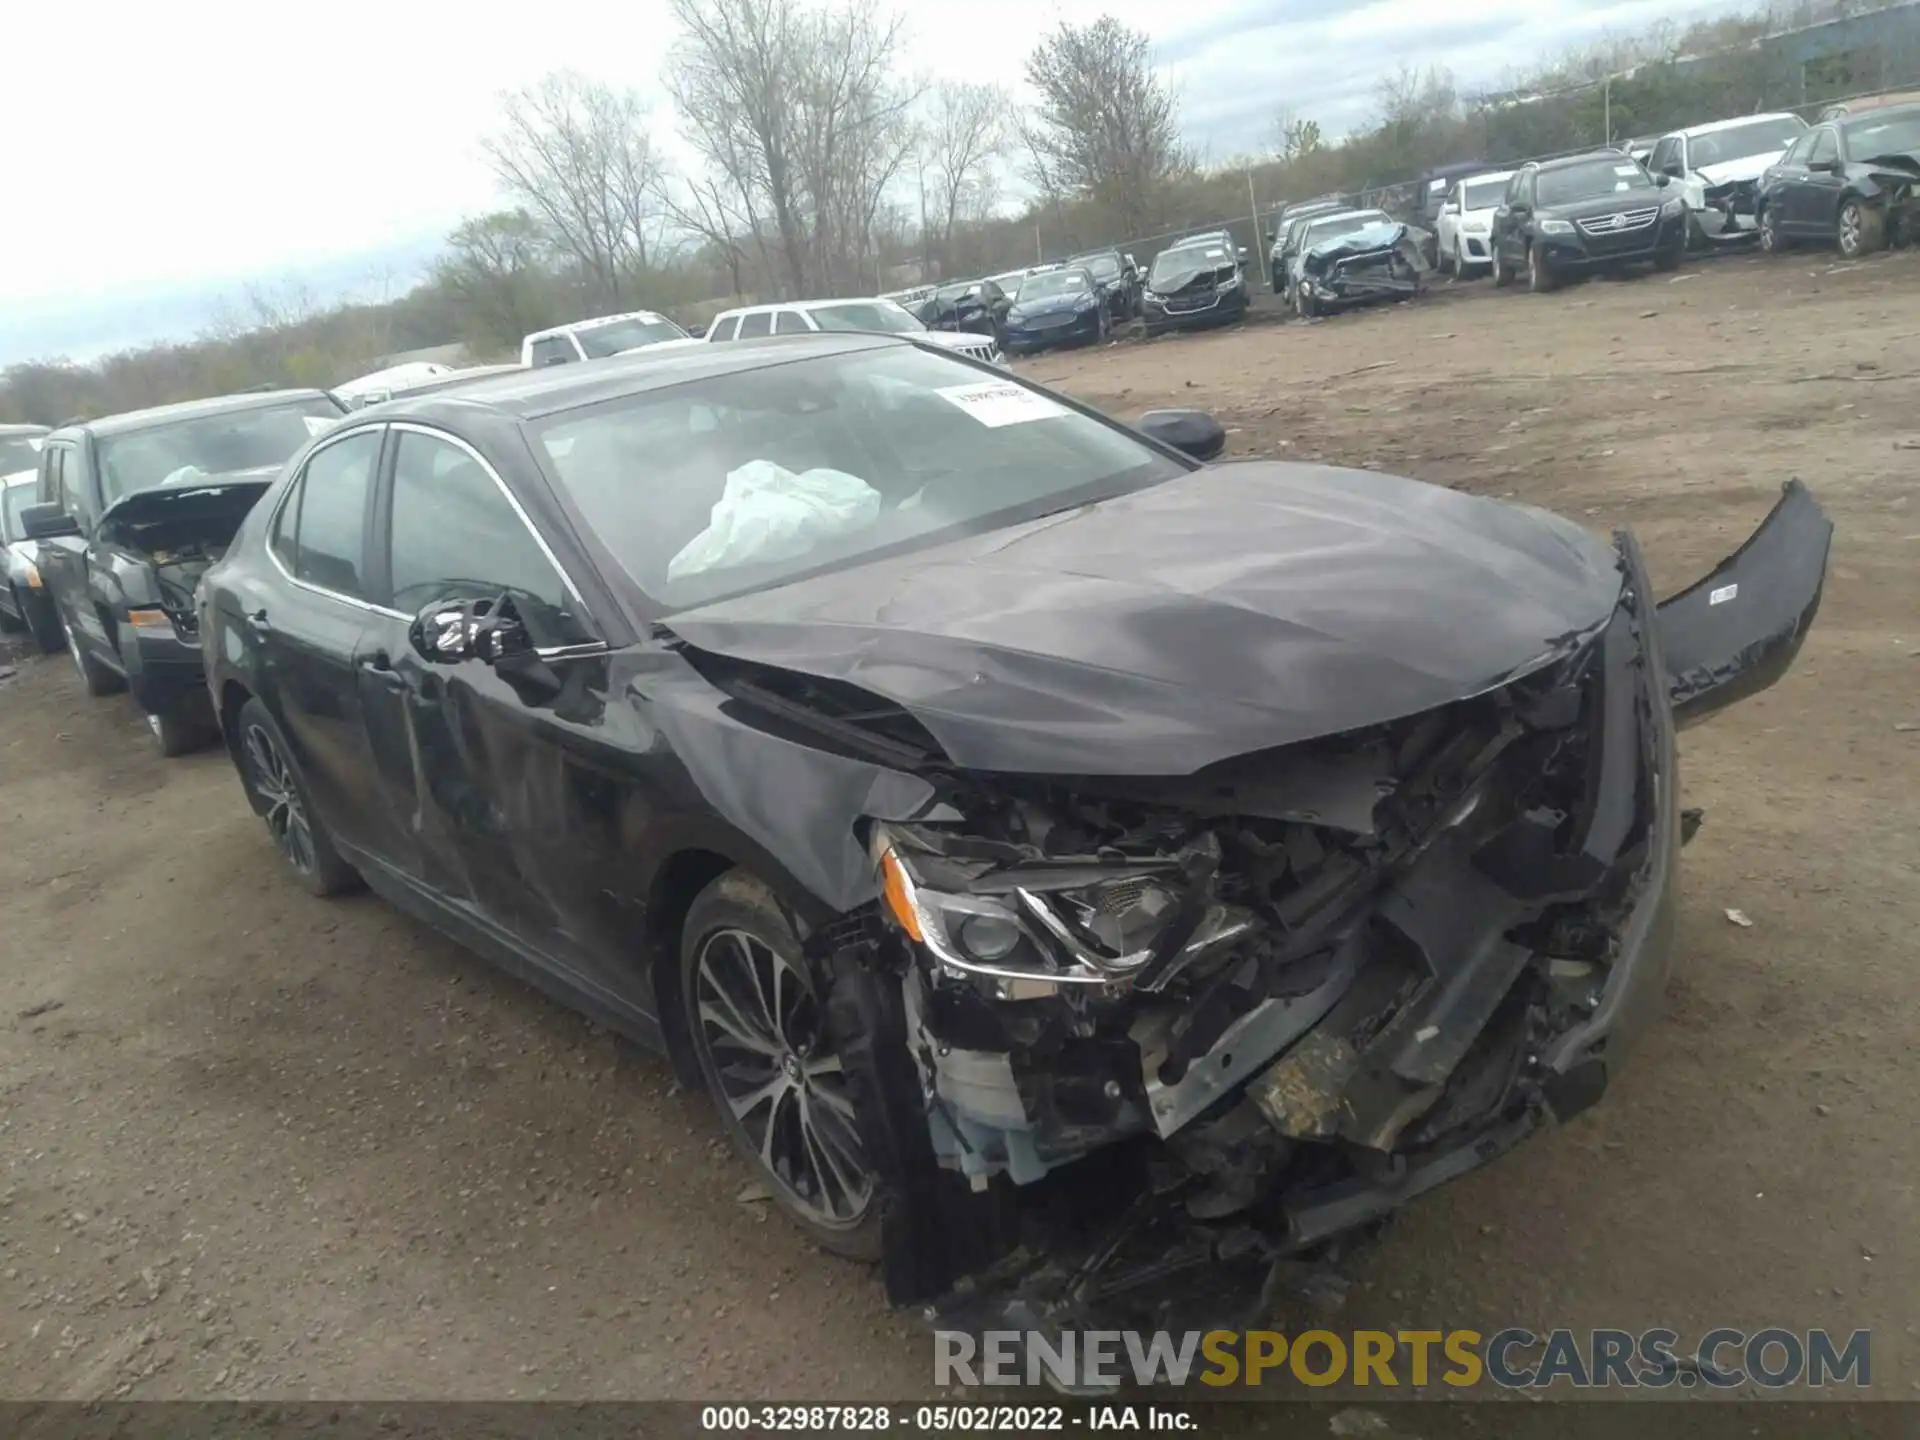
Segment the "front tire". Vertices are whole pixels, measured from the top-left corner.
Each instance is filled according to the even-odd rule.
[[[310,793],[280,727],[266,707],[255,697],[243,704],[237,718],[237,756],[243,787],[253,808],[266,824],[275,844],[303,887],[317,897],[327,897],[359,887],[360,876],[337,852],[323,822],[313,808]]]
[[[1851,197],[1841,205],[1838,218],[1837,246],[1842,256],[1850,260],[1858,259],[1884,248],[1886,243],[1885,215],[1857,197]]]
[[[1495,288],[1505,288],[1512,282],[1513,274],[1506,262],[1504,253],[1497,243],[1492,246],[1491,275],[1492,283]]]
[[[77,634],[62,616],[61,623],[68,651],[79,673],[88,696],[98,698],[117,693],[128,687],[124,677],[87,652],[82,645]]]
[[[206,748],[218,738],[218,727],[208,707],[190,701],[163,712],[146,712],[145,720],[164,758],[176,758]]]
[[[694,900],[682,930],[680,964],[683,1015],[693,1048],[727,1134],[789,1220],[822,1247],[849,1258],[872,1261],[881,1255],[880,1209],[841,1062],[825,1026],[824,984],[806,958],[794,928],[768,886],[736,869],[713,880]]]
[[[1537,241],[1529,247],[1527,276],[1529,292],[1535,294],[1548,293],[1558,288],[1559,280],[1552,270]]]
[[[1782,254],[1789,246],[1786,238],[1779,228],[1775,214],[1772,209],[1762,210],[1759,220],[1759,244],[1762,252],[1771,255]]]

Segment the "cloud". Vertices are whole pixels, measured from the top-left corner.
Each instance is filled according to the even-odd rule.
[[[14,58],[70,51],[74,35],[112,38],[87,47],[84,67],[14,63],[0,92],[0,173],[10,178],[6,225],[0,228],[0,365],[29,355],[97,349],[131,335],[192,333],[247,275],[327,272],[346,258],[407,250],[498,201],[478,142],[495,121],[500,93],[566,65],[654,97],[663,134],[673,121],[658,81],[673,38],[665,0],[583,8],[580,0],[548,8],[538,25],[494,24],[487,15],[379,0],[338,0],[319,11],[230,0],[179,0],[153,8],[115,0],[65,0],[8,14],[8,53]],[[1497,83],[1507,71],[1609,28],[1637,29],[1676,14],[1659,0],[1492,0],[1450,13],[1419,0],[1185,0],[971,0],[965,5],[909,4],[912,72],[1001,81],[1020,91],[1024,56],[1037,35],[1061,19],[1083,24],[1106,12],[1154,37],[1157,59],[1178,91],[1191,141],[1216,159],[1265,147],[1283,107],[1336,135],[1371,119],[1379,80],[1404,65],[1450,68],[1463,88]]]

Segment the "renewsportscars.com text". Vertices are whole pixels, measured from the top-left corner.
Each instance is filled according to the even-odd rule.
[[[1871,1333],[1860,1329],[1840,1338],[1825,1330],[1713,1328],[1687,1350],[1674,1330],[1560,1329],[1540,1335],[1515,1326],[1486,1335],[1474,1330],[1235,1331],[1185,1332],[1089,1331],[1044,1335],[1033,1331],[934,1332],[935,1385],[1002,1386],[1054,1384],[1070,1387],[1197,1384],[1215,1387],[1273,1385],[1391,1387],[1441,1384],[1462,1389],[1488,1383],[1504,1388],[1689,1388],[1870,1386]]]

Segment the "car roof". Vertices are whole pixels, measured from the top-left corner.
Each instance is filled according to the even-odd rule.
[[[1592,150],[1531,163],[1524,168],[1531,168],[1539,172],[1551,172],[1601,161],[1631,159],[1624,151],[1611,147],[1598,147]]]
[[[1459,184],[1465,185],[1509,179],[1516,172],[1512,170],[1498,170],[1482,172],[1456,177]]]
[[[34,470],[25,470],[0,476],[0,488],[11,488],[38,483],[38,472]]]
[[[116,435],[203,417],[269,408],[309,399],[333,399],[325,391],[311,388],[290,388],[207,398],[118,413],[61,427],[61,434],[92,433],[95,437]]]
[[[1790,111],[1758,113],[1720,120],[1667,132],[1668,136],[1676,134],[1690,138],[1707,135],[1720,131],[1738,128],[1754,122],[1774,120],[1799,120],[1798,116]]]
[[[787,310],[797,310],[806,311],[843,305],[884,303],[889,304],[899,304],[891,295],[880,295],[769,302],[731,308],[715,316],[715,322],[731,316]]]
[[[908,337],[868,332],[811,332],[678,348],[665,355],[650,355],[650,348],[601,360],[528,369],[516,367],[513,374],[478,378],[466,386],[452,386],[423,395],[404,393],[361,414],[402,419],[409,411],[453,416],[463,407],[481,406],[521,420],[535,419],[607,401],[669,388],[675,385],[763,369],[805,358],[829,357],[915,343]]]
[[[49,433],[49,427],[23,423],[0,423],[0,437],[16,438],[22,436],[33,437]]]
[[[1847,129],[1856,124],[1880,124],[1906,116],[1920,113],[1920,102],[1911,102],[1903,104],[1879,106],[1835,117],[1827,123]]]
[[[566,334],[576,334],[625,320],[638,320],[648,323],[668,322],[668,317],[657,312],[642,310],[587,318],[530,333],[523,339],[530,341]]]
[[[1071,265],[1087,260],[1105,258],[1120,258],[1120,253],[1117,247],[1102,247],[1078,253],[1070,257],[1067,263]]]
[[[1386,212],[1376,207],[1365,207],[1313,215],[1304,217],[1308,222],[1308,229],[1325,221],[1340,220],[1361,216],[1385,216]]]

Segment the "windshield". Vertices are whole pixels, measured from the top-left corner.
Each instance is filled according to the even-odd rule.
[[[638,319],[626,319],[576,330],[574,334],[587,358],[603,358],[661,341],[686,338],[685,332],[670,321],[646,321]]]
[[[1373,210],[1342,216],[1337,216],[1312,222],[1306,230],[1302,248],[1310,249],[1321,243],[1359,230],[1376,223],[1388,222],[1389,218],[1383,211]]]
[[[325,396],[312,396],[288,404],[250,408],[197,417],[103,438],[96,443],[105,505],[140,491],[171,485],[191,485],[208,477],[281,465],[312,437],[339,421],[341,411]]]
[[[689,382],[554,417],[535,432],[587,527],[641,590],[669,609],[681,609],[732,594],[769,588],[819,569],[836,569],[1011,525],[1179,475],[1187,468],[1113,426],[1080,413],[1013,379],[989,378],[962,362],[910,346],[806,360]]]
[[[1782,151],[1808,127],[1796,117],[1787,116],[1759,120],[1688,138],[1688,159],[1693,169],[1698,170],[1711,165]]]
[[[38,436],[18,435],[0,438],[0,476],[37,468],[41,442]]]
[[[810,308],[808,312],[821,331],[837,332],[923,333],[927,327],[896,304],[875,300],[855,303]]]
[[[1501,204],[1508,184],[1507,178],[1469,182],[1463,188],[1463,210],[1472,211],[1496,208]]]
[[[1536,204],[1542,206],[1562,205],[1600,198],[1612,193],[1653,189],[1655,184],[1642,166],[1625,156],[1600,158],[1561,169],[1539,171],[1536,180]]]
[[[935,292],[935,298],[943,304],[952,305],[974,293],[978,288],[978,282],[964,282],[959,284],[943,287]]]
[[[1085,271],[1076,269],[1049,272],[1029,277],[1023,281],[1016,297],[1020,303],[1066,295],[1073,295],[1091,289],[1091,280]]]
[[[1148,286],[1174,285],[1177,277],[1191,276],[1204,270],[1221,268],[1232,264],[1233,260],[1224,246],[1216,243],[1182,246],[1162,252],[1154,260],[1148,274]]]
[[[23,538],[20,516],[21,510],[35,502],[36,485],[31,480],[0,486],[0,510],[4,516],[4,523],[0,528],[6,538],[13,541]]]
[[[1884,155],[1913,153],[1920,150],[1920,112],[1908,112],[1883,118],[1865,117],[1853,121],[1842,127],[1846,136],[1849,154],[1858,159],[1865,160]]]
[[[1077,259],[1074,263],[1096,278],[1110,278],[1121,274],[1121,265],[1117,258],[1109,254],[1103,254]]]

